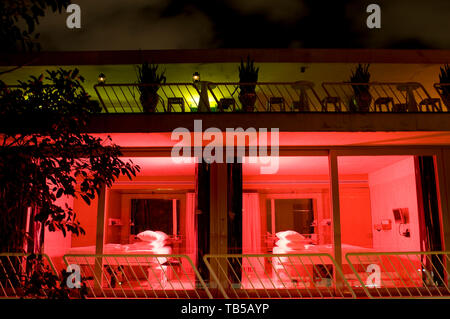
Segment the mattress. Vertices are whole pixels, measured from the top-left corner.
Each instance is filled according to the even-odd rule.
[[[163,264],[167,261],[166,257],[151,258],[147,257],[138,257],[132,258],[133,255],[168,255],[172,253],[172,248],[167,246],[163,247],[155,248],[150,245],[146,245],[142,243],[136,243],[132,244],[127,244],[123,245],[119,244],[105,244],[103,248],[103,255],[126,255],[128,256],[112,257],[105,256],[104,261],[105,264],[122,265],[162,264]],[[72,247],[67,251],[67,255],[94,255],[96,250],[96,246],[92,246]],[[68,257],[69,259],[78,264],[94,264],[96,258],[88,256],[77,256],[75,257]]]
[[[307,244],[297,248],[288,248],[275,246],[273,249],[273,254],[285,254],[289,255],[302,254],[329,254],[333,257],[333,247],[331,244],[323,245],[311,245]],[[299,264],[301,263],[308,264],[316,264],[327,263],[327,262],[331,263],[330,259],[324,256],[319,257],[311,256],[312,257],[307,256],[303,257],[274,257],[272,261],[276,264],[285,263]],[[341,245],[343,259],[343,263],[348,263],[344,256],[348,253],[357,252],[373,252],[373,249],[364,247],[346,244]]]
[[[172,248],[167,246],[165,247],[156,248],[149,245],[138,243],[128,244],[123,245],[119,244],[105,244],[103,248],[103,254],[172,254]],[[67,250],[67,254],[95,254],[96,250],[96,245],[91,246],[73,247]]]

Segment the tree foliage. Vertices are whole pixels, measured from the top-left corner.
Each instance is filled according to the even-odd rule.
[[[64,268],[59,276],[52,270],[50,266],[46,265],[42,256],[33,254],[29,256],[28,255],[26,263],[28,270],[27,272],[23,272],[23,277],[20,283],[22,289],[19,290],[22,298],[37,298],[60,299],[64,299],[79,298],[84,299],[87,295],[87,286],[84,278],[81,277],[80,288],[76,289],[70,289],[67,285],[67,281],[70,274]]]
[[[87,125],[91,116],[100,111],[99,103],[92,100],[82,86],[84,80],[77,69],[71,70],[60,69],[55,71],[47,71],[46,76],[33,77],[15,87],[8,87],[0,80],[0,249],[4,251],[20,251],[23,245],[27,207],[35,208],[34,220],[48,227],[49,231],[61,230],[65,236],[67,232],[83,235],[84,231],[77,220],[75,211],[67,204],[59,205],[57,200],[63,196],[80,197],[88,204],[100,193],[104,185],[109,186],[122,174],[131,179],[140,169],[131,162],[125,162],[120,159],[121,153],[119,147],[113,143],[110,137],[104,140],[83,132]]]
[[[35,32],[36,25],[39,24],[39,19],[45,15],[45,11],[49,9],[55,12],[61,13],[71,2],[71,0],[0,0],[0,52],[30,51],[34,49],[41,49],[37,41],[39,34]]]

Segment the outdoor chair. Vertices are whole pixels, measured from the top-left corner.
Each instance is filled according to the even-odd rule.
[[[176,111],[176,110],[174,106],[177,105],[180,107],[181,111],[181,112],[185,112],[184,101],[184,99],[179,97],[171,97],[173,98],[168,98],[168,107],[167,112],[172,112],[172,109],[175,113]]]

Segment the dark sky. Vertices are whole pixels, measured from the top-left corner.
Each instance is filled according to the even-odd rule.
[[[42,19],[39,29],[43,50],[110,50],[221,48],[403,48],[421,48],[450,49],[450,0],[398,0],[370,1],[350,0],[346,1],[300,0],[209,0],[74,0],[81,8],[81,30],[71,30],[66,28],[65,21],[68,14],[50,14]],[[366,28],[366,6],[371,3],[378,3],[381,7],[382,28],[377,30]]]

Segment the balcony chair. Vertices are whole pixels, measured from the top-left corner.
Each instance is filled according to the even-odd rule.
[[[322,112],[328,112],[328,105],[331,104],[334,106],[334,111],[337,112],[342,112],[342,102],[340,97],[336,97],[328,96],[322,100]]]
[[[181,112],[185,112],[184,101],[184,99],[183,98],[175,97],[171,97],[173,98],[168,98],[168,105],[167,112],[172,112],[172,108],[175,113],[176,111],[174,107],[175,105],[179,105],[181,110]]]
[[[236,101],[232,98],[221,98],[218,103],[218,108],[219,112],[223,112],[226,110],[230,110],[230,107],[232,107],[230,111],[235,112],[236,108]]]
[[[275,105],[279,105],[280,109],[280,112],[284,112],[286,111],[285,106],[285,101],[283,97],[270,97],[268,103],[268,111],[271,112],[272,112],[272,107]]]
[[[442,107],[441,100],[438,98],[424,98],[419,104],[419,111],[422,111],[422,106],[425,106],[426,110],[426,112],[442,112]]]
[[[375,112],[380,111],[378,112],[383,112],[383,105],[386,106],[387,112],[391,112],[394,108],[394,99],[391,97],[378,97],[374,102],[374,110]],[[391,104],[391,107],[388,105]]]

